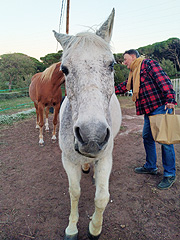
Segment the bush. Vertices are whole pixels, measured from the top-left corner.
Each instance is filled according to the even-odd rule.
[[[120,83],[126,80],[128,76],[129,72],[129,71],[126,66],[121,64],[118,64],[114,66],[115,73],[114,76],[115,84],[116,86]]]
[[[12,124],[14,122],[18,122],[16,121],[22,120],[28,118],[33,115],[36,114],[35,109],[31,109],[26,111],[25,111],[10,115],[1,115],[0,118],[0,124]]]
[[[11,92],[1,92],[0,95],[0,99],[8,99],[17,98],[29,96],[29,89],[27,88],[23,88],[25,89],[21,89],[21,91]]]

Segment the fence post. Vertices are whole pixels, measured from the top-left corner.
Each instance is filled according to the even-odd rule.
[[[180,78],[176,79],[173,79],[171,80],[173,85],[173,89],[175,90],[176,94],[176,101],[178,106],[180,106]]]

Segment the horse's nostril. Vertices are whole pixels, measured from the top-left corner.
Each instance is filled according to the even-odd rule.
[[[97,143],[101,149],[108,141],[110,136],[110,132],[109,128],[104,128],[104,125],[102,128],[102,126],[96,129],[96,131],[92,136],[92,132],[91,130],[92,128],[89,129],[88,127],[82,126],[81,127],[77,126],[75,128],[75,136],[78,141],[79,142],[83,145],[85,145],[89,143],[90,141],[97,142]]]
[[[107,129],[107,133],[104,141],[107,142],[108,142],[110,135],[110,131],[108,127]]]
[[[100,143],[99,141],[99,145],[101,148],[108,142],[110,135],[110,131],[107,127],[106,133],[104,135],[103,139],[102,139]]]
[[[78,127],[75,128],[75,133],[76,137],[81,144],[84,144],[84,141],[80,133],[80,128]]]

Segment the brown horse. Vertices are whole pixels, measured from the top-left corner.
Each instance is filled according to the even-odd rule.
[[[45,106],[46,108],[46,121],[45,125],[46,127],[45,131],[49,131],[48,116],[49,111],[50,107],[54,108],[53,130],[52,140],[56,140],[56,133],[57,119],[60,107],[60,104],[62,100],[62,97],[61,84],[63,84],[65,80],[64,75],[62,71],[60,71],[60,67],[61,63],[59,62],[52,65],[43,72],[38,73],[33,76],[31,80],[31,83],[29,87],[29,94],[31,99],[34,103],[36,110],[37,117],[36,124],[36,128],[40,128],[39,143],[42,146],[44,142],[43,137],[44,113]]]

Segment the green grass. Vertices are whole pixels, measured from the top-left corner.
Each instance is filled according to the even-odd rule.
[[[34,104],[30,98],[30,97],[18,97],[16,98],[4,99],[0,99],[0,115],[17,113],[17,112],[30,109],[34,107]],[[63,87],[62,88],[62,96],[66,95],[65,94],[65,91]]]
[[[30,109],[26,111],[22,111],[14,114],[8,115],[0,115],[0,129],[5,125],[11,125],[15,122],[29,118],[35,115],[36,114],[35,109]]]
[[[1,99],[0,104],[0,115],[17,113],[17,112],[29,109],[34,107],[34,105],[30,98],[28,97],[24,97],[20,98],[6,99]]]
[[[11,124],[14,122],[28,118],[33,116],[34,114],[35,116],[35,110],[31,110],[34,109],[34,105],[30,98],[28,97],[21,97],[23,98],[5,99],[1,99],[0,104],[0,124],[3,125]],[[135,103],[132,101],[132,97],[120,96],[118,96],[121,106],[121,108],[135,108]]]
[[[24,97],[20,98],[6,99],[1,99],[0,104],[0,125],[1,125],[0,129],[5,125],[10,125],[17,121],[25,119],[33,116],[34,114],[35,116],[34,104],[29,97]]]

